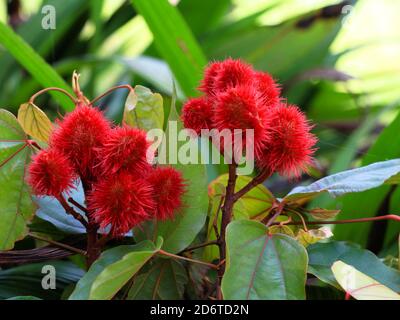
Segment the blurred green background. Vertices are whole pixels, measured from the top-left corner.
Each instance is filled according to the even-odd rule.
[[[198,94],[196,89],[204,67],[208,61],[229,57],[242,58],[258,69],[270,72],[282,85],[284,95],[290,103],[298,104],[315,124],[314,132],[319,138],[316,167],[310,179],[378,161],[400,157],[400,119],[397,115],[400,102],[400,0],[362,0],[344,1],[322,0],[108,0],[79,1],[2,0],[0,6],[0,106],[13,112],[35,92],[46,86],[62,86],[68,89],[72,72],[76,69],[81,75],[81,87],[88,98],[93,98],[113,86],[126,83],[144,85],[163,95],[167,103],[170,98],[174,80],[177,86],[179,104],[187,97]],[[346,196],[336,201],[320,196],[311,206],[342,208],[341,218],[373,216],[380,213],[399,213],[400,189],[385,186],[362,194]],[[399,227],[393,224],[371,224],[338,226],[335,230],[335,238],[352,240],[383,254],[396,252]],[[102,100],[100,106],[108,116],[118,122],[122,116],[126,92],[120,91]],[[52,119],[73,107],[66,102],[45,95],[36,102]],[[267,184],[277,195],[287,193],[295,182],[275,177]],[[55,14],[55,28],[45,29],[42,24],[47,23],[53,7]],[[214,178],[225,169],[217,167],[209,168],[209,179]],[[24,41],[18,38],[5,25],[10,26]],[[47,62],[47,67],[39,56]]]

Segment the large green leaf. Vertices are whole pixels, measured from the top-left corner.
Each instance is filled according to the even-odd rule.
[[[270,210],[275,199],[271,193],[264,185],[260,184],[248,192],[235,203],[233,210],[233,217],[235,220],[242,219],[252,219],[260,221],[269,214]],[[210,183],[208,190],[209,190],[209,199],[210,203],[209,208],[209,221],[207,231],[207,241],[217,240],[213,225],[216,220],[218,228],[220,228],[221,216],[221,210],[219,210],[218,219],[216,219],[216,215],[221,203],[221,197],[223,197],[225,193],[225,189],[228,181],[228,174],[224,174],[219,177]],[[217,246],[207,246],[204,251],[204,260],[211,261],[219,257],[219,251]],[[235,187],[235,191],[237,192],[250,182],[252,178],[247,176],[238,176]]]
[[[232,222],[228,225],[226,237],[227,245],[226,271],[222,281],[222,290],[224,299],[305,299],[305,287],[307,264],[308,259],[306,250],[295,240],[285,235],[279,234],[268,235],[266,225],[253,221],[241,220]]]
[[[283,199],[289,203],[303,202],[311,199],[323,192],[328,192],[331,196],[335,197],[354,192],[361,192],[378,187],[386,182],[390,183],[397,182],[390,178],[396,176],[400,171],[400,159],[393,159],[395,160],[384,161],[371,164],[367,166],[351,170],[344,171],[324,178],[317,181],[308,186],[301,186],[294,189]]]
[[[9,27],[0,21],[0,42],[14,57],[43,87],[58,87],[70,91],[70,87],[65,82],[49,64],[40,56],[18,35]],[[52,94],[57,101],[61,104],[64,109],[69,111],[73,109],[73,104],[66,96],[56,92],[52,92]]]
[[[148,131],[152,129],[163,129],[164,119],[163,99],[161,95],[157,93],[152,93],[150,89],[139,85],[136,85],[133,92],[130,92],[127,98],[125,106],[123,121],[130,126],[135,127]]]
[[[207,61],[201,49],[185,21],[177,9],[165,0],[154,1],[140,0],[132,0],[133,5],[144,18],[146,22],[153,34],[155,45],[159,53],[169,64],[182,89],[187,96],[193,96],[197,94],[195,89],[198,85],[201,78],[202,70]]]
[[[129,280],[160,248],[163,240],[159,238],[156,245],[149,241],[143,241],[136,245],[119,246],[103,252],[99,259],[94,263],[84,277],[78,283],[74,291],[69,298],[71,300],[84,300],[91,299],[102,300],[111,299]]]
[[[7,299],[19,296],[32,296],[43,299],[48,299],[52,300],[59,299],[64,289],[69,285],[77,282],[83,275],[84,271],[72,263],[67,261],[46,261],[45,263],[29,264],[4,270],[0,270],[0,299]],[[55,267],[56,277],[56,289],[52,290],[45,290],[42,286],[42,281],[46,273],[42,273],[42,267],[48,265]]]
[[[160,221],[145,223],[143,227],[134,229],[134,235],[139,239],[155,239],[160,235],[164,240],[163,250],[173,253],[176,253],[184,249],[191,244],[204,225],[207,215],[208,201],[206,171],[205,165],[201,164],[185,164],[179,163],[177,151],[184,143],[193,143],[196,151],[196,156],[198,156],[198,149],[195,140],[183,141],[177,141],[176,137],[170,135],[176,126],[178,134],[183,130],[183,125],[176,111],[174,101],[173,101],[168,121],[167,131],[162,144],[159,149],[159,156],[182,173],[187,185],[187,190],[183,197],[183,207],[172,220]]]
[[[27,137],[18,123],[14,115],[7,111],[1,109],[0,112],[0,250],[7,250],[13,248],[15,241],[22,239],[28,232],[26,222],[32,218],[34,211],[34,206],[31,199],[29,190],[25,182],[26,174],[26,167],[30,160],[31,150],[26,143]]]
[[[383,186],[377,189],[371,190],[358,194],[353,194],[345,195],[342,200],[342,209],[337,218],[343,219],[362,218],[375,216],[382,202],[390,190],[390,186]],[[400,127],[400,113],[380,134],[378,138],[362,159],[362,165],[367,165],[377,161],[396,158],[400,156],[400,141],[397,137]],[[338,225],[334,227],[335,238],[341,240],[351,240],[365,246],[368,238],[369,231],[371,227],[371,223],[356,224],[346,224]],[[380,214],[386,214],[386,212],[380,212]]]
[[[187,274],[185,269],[180,262],[170,259],[158,259],[160,260],[153,264],[147,272],[136,276],[133,284],[128,294],[128,300],[175,300],[182,299],[184,291],[184,287],[188,280]]]
[[[339,287],[331,270],[332,265],[335,261],[340,260],[351,265],[357,269],[395,291],[400,292],[400,272],[387,266],[371,252],[362,248],[358,245],[346,242],[331,241],[327,243],[318,243],[308,246],[307,249],[309,257],[309,265],[308,272],[314,275],[325,282],[336,287]]]

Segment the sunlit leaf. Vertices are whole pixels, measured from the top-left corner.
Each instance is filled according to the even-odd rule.
[[[18,113],[18,121],[26,133],[34,138],[47,143],[49,139],[50,134],[52,130],[52,124],[50,120],[44,112],[40,108],[35,105],[31,103],[25,103],[20,106]]]
[[[320,242],[307,247],[309,258],[309,263],[308,272],[314,275],[323,281],[333,286],[338,287],[338,284],[333,275],[331,269],[331,267],[335,261],[340,260],[353,266],[365,274],[375,279],[386,286],[397,292],[400,292],[400,272],[387,266],[377,257],[371,252],[362,248],[359,246],[348,242],[330,241],[326,243]]]
[[[345,292],[353,297],[358,300],[400,300],[400,295],[389,288],[378,282],[372,278],[362,273],[352,266],[345,263],[341,261],[336,261],[332,266],[332,271],[336,279]]]

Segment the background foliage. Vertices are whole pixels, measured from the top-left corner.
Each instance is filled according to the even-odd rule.
[[[165,118],[155,120],[159,127],[177,115],[170,105],[174,82],[176,86],[178,114],[184,98],[194,96],[203,69],[207,61],[229,57],[242,58],[261,70],[269,71],[281,84],[288,102],[298,104],[315,123],[314,132],[318,137],[317,165],[311,175],[294,182],[275,176],[265,185],[276,196],[287,194],[297,183],[309,184],[326,175],[376,162],[400,157],[400,118],[398,111],[400,104],[400,41],[400,2],[396,0],[362,0],[354,1],[314,0],[221,0],[215,1],[117,0],[68,1],[15,0],[0,2],[0,105],[16,115],[21,103],[27,101],[32,94],[44,87],[57,86],[70,91],[69,80],[75,68],[81,75],[81,87],[88,97],[95,97],[111,86],[127,83],[142,85],[162,94]],[[57,229],[43,217],[50,214],[43,211],[32,220],[33,205],[18,185],[23,174],[23,164],[30,152],[27,147],[18,157],[17,167],[2,167],[0,178],[0,218],[9,220],[19,228],[0,230],[1,249],[9,249],[13,242],[28,232],[22,220],[30,221],[30,230],[65,237],[66,228],[76,230],[71,221],[63,221],[63,227]],[[358,262],[361,268],[370,259],[356,250],[369,249],[380,258],[379,268],[387,268],[382,261],[392,266],[399,254],[399,224],[392,222],[363,223],[333,226],[334,240],[354,242],[361,247],[336,241],[337,250],[326,248],[334,255],[339,249],[351,257],[345,263],[352,260],[353,254],[362,256]],[[378,188],[333,199],[324,194],[317,196],[309,206],[340,209],[337,219],[368,217],[389,213],[398,214],[400,210],[400,188],[395,185],[383,185]],[[160,260],[142,272],[127,294],[129,298],[147,298],[182,297],[188,278],[180,263]],[[8,298],[17,295],[30,295],[42,298],[68,297],[68,284],[76,282],[82,275],[79,259],[74,262],[60,261],[62,270],[72,270],[61,281],[60,290],[48,296],[29,288],[17,278],[34,272],[40,267],[34,264],[12,268],[7,264],[0,272],[0,286],[0,298]],[[316,244],[308,248],[310,266],[308,271],[322,281],[314,281],[307,291],[309,297],[320,297],[324,291],[312,291],[324,286],[323,282],[338,285],[326,261],[318,261],[318,251],[330,244]],[[55,92],[53,96],[41,97],[36,102],[52,120],[59,114],[72,109],[73,104]],[[227,172],[225,166],[207,165],[207,167],[182,168],[189,179],[214,181],[215,195],[219,192],[214,179]],[[121,122],[126,95],[122,90],[100,101],[99,105],[114,122]],[[207,204],[201,203],[198,211],[190,212],[194,216],[180,221],[182,228],[194,228],[194,232],[212,239],[211,228],[201,229],[205,221],[204,208]],[[170,227],[167,222],[154,233],[154,243],[159,235],[164,236],[164,245],[175,254],[194,241],[190,234],[182,236],[179,243],[168,237]],[[167,282],[155,289],[150,287],[138,292],[144,277],[159,279],[158,264],[178,278],[174,291]],[[41,25],[44,15],[40,10],[48,3],[56,8],[56,29],[44,30]],[[25,134],[9,114],[2,112],[0,121],[15,129],[2,133],[11,139],[22,139]],[[113,289],[97,278],[96,289],[82,294],[108,298]],[[374,279],[399,292],[399,282],[388,280],[390,274],[382,271],[382,279]],[[11,146],[0,144],[1,160],[21,146],[20,142]],[[298,268],[307,268],[303,248],[291,248],[299,261]],[[16,243],[16,249],[30,249],[36,246],[30,238]],[[274,241],[277,246],[291,246],[289,237],[278,235]],[[12,203],[5,198],[6,188],[17,190],[12,195],[18,200]],[[265,207],[253,199],[254,203],[245,202],[242,206],[250,206],[253,211]],[[200,254],[210,261],[215,254],[211,247]],[[16,203],[20,204],[18,217],[7,215]],[[146,97],[144,87],[140,99],[150,99],[161,108],[158,97]],[[207,191],[195,185],[190,192],[193,197]],[[246,211],[239,203],[235,208],[235,214],[240,218]],[[201,270],[190,271],[190,279],[201,277]],[[229,292],[239,293],[233,288],[223,287],[224,293],[235,299]],[[256,221],[242,228],[261,228]],[[299,298],[306,295],[298,288],[293,288]],[[159,244],[149,243],[148,255]],[[185,295],[190,297],[196,289],[194,285]],[[277,292],[277,298],[285,297],[288,292]],[[258,191],[268,198],[268,189]],[[328,291],[328,297],[337,297],[334,292]],[[234,249],[236,239],[232,236],[230,240]],[[6,170],[13,170],[13,175],[5,175]],[[125,268],[105,265],[101,268]],[[250,250],[248,259],[255,259]],[[257,294],[255,289],[246,295]]]

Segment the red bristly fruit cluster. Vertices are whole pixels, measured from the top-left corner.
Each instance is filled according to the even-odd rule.
[[[76,179],[80,178],[85,190],[88,212],[102,228],[111,226],[110,234],[114,236],[121,236],[127,232],[136,225],[146,220],[154,218],[162,220],[172,218],[177,211],[182,207],[182,196],[185,191],[185,185],[180,172],[171,167],[165,166],[154,167],[147,161],[147,152],[150,146],[144,131],[126,126],[122,127],[113,126],[98,109],[83,103],[79,103],[74,110],[57,123],[57,127],[51,134],[49,147],[35,155],[29,169],[29,176],[28,181],[36,195],[43,196],[53,196],[59,199],[72,188]]]
[[[254,156],[257,164],[260,169],[270,172],[277,172],[285,176],[298,176],[307,169],[308,165],[312,162],[312,156],[315,150],[314,146],[317,140],[315,136],[310,133],[311,127],[305,116],[297,106],[285,104],[280,96],[280,88],[269,74],[256,71],[249,65],[239,60],[229,59],[220,62],[214,62],[207,67],[199,90],[205,94],[201,97],[188,100],[183,108],[182,119],[186,128],[191,129],[200,134],[202,129],[217,129],[221,131],[227,129],[233,134],[234,129],[254,129],[254,155],[246,155],[249,157]]]

